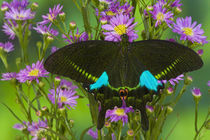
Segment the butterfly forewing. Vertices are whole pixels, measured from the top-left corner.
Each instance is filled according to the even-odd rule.
[[[130,50],[130,54],[135,56],[145,67],[147,69],[158,79],[163,79],[168,80],[172,78],[174,78],[183,73],[199,69],[203,64],[202,60],[201,59],[197,53],[196,53],[191,49],[180,44],[174,42],[159,40],[146,40],[144,41],[140,41],[132,43],[132,46]]]
[[[99,41],[96,40],[92,41],[88,41],[71,44],[60,49],[47,58],[47,59],[44,65],[46,70],[52,73],[60,75],[69,77],[74,80],[78,82],[87,83],[94,83],[101,74],[105,71],[109,69],[111,69],[111,65],[116,56],[119,52],[120,48],[118,44],[118,43],[111,42],[105,41]]]

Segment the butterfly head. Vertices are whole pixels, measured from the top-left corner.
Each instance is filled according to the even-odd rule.
[[[126,100],[126,99],[128,95],[128,88],[120,88],[118,91],[119,97],[120,95],[121,100]]]

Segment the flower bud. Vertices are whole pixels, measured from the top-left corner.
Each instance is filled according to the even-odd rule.
[[[175,12],[177,14],[181,13],[182,11],[182,9],[180,7],[176,7]]]
[[[173,113],[173,108],[171,106],[167,106],[167,112],[169,115],[172,111]]]
[[[199,49],[197,52],[198,55],[201,56],[203,55],[203,49]]]
[[[4,12],[8,10],[10,8],[8,6],[10,5],[6,2],[4,0],[1,6],[1,11]]]
[[[153,6],[147,6],[146,9],[148,11],[152,11],[153,10]]]
[[[105,121],[105,125],[104,123],[105,127],[109,128],[110,126],[111,128],[111,123],[109,121]]]
[[[59,15],[61,21],[65,21],[66,14],[63,12],[62,11]]]
[[[202,94],[203,93],[201,93],[199,88],[193,88],[192,90],[192,94],[196,103],[198,103]]]
[[[55,77],[54,81],[55,87],[58,87],[59,86],[61,81],[60,77],[56,76],[58,77]]]
[[[55,39],[51,36],[48,36],[47,39],[48,42],[51,42]]]
[[[146,111],[149,113],[153,113],[154,112],[154,108],[152,106],[146,105]]]
[[[70,30],[72,30],[76,29],[76,23],[73,21],[72,20],[69,24]]]
[[[103,25],[107,24],[107,19],[104,17],[103,16],[100,20],[101,24]]]
[[[65,107],[61,107],[63,108],[59,108],[58,111],[63,115],[64,115],[66,110]]]
[[[205,126],[206,129],[210,130],[210,119],[206,121]]]
[[[36,44],[36,45],[39,50],[42,46],[42,42],[40,41],[39,40]]]
[[[167,90],[167,94],[170,95],[174,92],[174,89],[171,87],[170,86]]]
[[[210,86],[210,81],[208,81],[207,86]]]
[[[106,8],[105,7],[104,4],[100,4],[99,6],[99,10],[102,11]]]
[[[187,79],[183,82],[187,85],[191,84],[193,80],[191,76],[187,76]]]
[[[31,10],[33,11],[37,10],[38,6],[39,7],[38,3],[34,2],[33,2],[31,6]]]
[[[46,112],[50,112],[49,111],[48,107],[44,106],[44,108],[43,106],[41,110],[43,114],[48,113]]]
[[[36,115],[39,117],[43,116],[42,115],[42,113],[39,109],[37,112],[36,110]]]
[[[45,85],[45,83],[41,81],[38,83],[38,84],[40,88],[43,88]]]
[[[127,131],[127,135],[131,137],[134,136],[134,131],[131,129]]]

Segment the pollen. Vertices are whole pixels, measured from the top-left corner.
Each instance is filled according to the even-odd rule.
[[[61,102],[66,102],[67,100],[67,98],[63,96],[61,96],[60,99]]]
[[[107,11],[106,13],[108,16],[112,16],[117,15],[111,11]]]
[[[123,116],[125,114],[124,110],[125,109],[117,108],[114,113],[119,116]]]
[[[185,32],[183,33],[189,36],[193,36],[194,35],[193,30],[192,28],[186,27],[185,28],[181,29]]]
[[[127,28],[125,24],[121,24],[115,27],[114,28],[115,31],[118,35],[122,35],[126,33]]]
[[[158,20],[163,21],[164,19],[164,14],[161,12],[159,12],[156,17],[157,19]]]
[[[53,22],[54,14],[50,15],[52,14],[48,14],[48,18],[51,22],[52,20]]]
[[[39,70],[35,68],[36,69],[31,70],[28,74],[30,76],[38,76],[39,72]]]

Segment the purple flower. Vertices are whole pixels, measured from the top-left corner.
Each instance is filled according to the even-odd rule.
[[[121,41],[121,35],[126,34],[129,38],[129,42],[131,42],[136,39],[138,38],[138,36],[134,30],[133,29],[137,23],[132,24],[134,20],[134,18],[129,19],[129,16],[127,15],[119,14],[121,15],[117,15],[111,18],[110,23],[110,24],[101,25],[103,26],[101,27],[109,32],[104,32],[105,38],[105,40],[112,41],[116,41],[114,42]]]
[[[29,4],[28,0],[14,0],[10,3],[9,7],[11,8],[20,9],[25,9],[28,5]]]
[[[156,2],[155,6],[161,6],[162,7],[166,5],[168,3],[164,0],[157,0],[157,4]]]
[[[14,45],[10,42],[9,41],[5,43],[1,43],[0,41],[0,48],[4,50],[4,51],[8,53],[9,52],[13,51],[14,49]]]
[[[33,29],[37,31],[39,33],[43,35],[53,36],[57,36],[59,33],[57,30],[51,29],[51,25],[48,26],[48,27],[44,25],[41,25],[37,24],[37,27],[33,27]]]
[[[199,49],[197,52],[198,55],[201,56],[202,56],[204,51],[202,50],[204,49]]]
[[[43,121],[41,120],[40,119],[38,123],[36,122],[32,122],[32,124],[28,126],[28,131],[29,131],[31,136],[33,136],[33,139],[31,140],[41,140],[39,139],[43,140],[46,140],[48,133],[47,135],[47,130],[44,128],[48,128],[47,120]]]
[[[146,105],[146,108],[151,114],[154,110],[153,106]]]
[[[72,82],[70,82],[64,79],[62,79],[60,83],[59,88],[68,90],[72,90],[73,91],[79,87],[73,85]]]
[[[210,81],[208,81],[207,86],[210,86]]]
[[[26,126],[28,126],[26,125],[26,122],[23,122],[25,125],[22,124],[16,124],[13,126],[13,128],[21,131],[23,130],[26,129]],[[26,125],[26,126],[25,126]]]
[[[174,22],[171,20],[173,17],[173,13],[169,12],[171,11],[167,12],[167,9],[162,7],[161,5],[155,5],[153,11],[150,11],[150,13],[151,13],[154,20],[156,20],[155,27],[156,27],[163,22],[166,22],[170,28],[170,24]]]
[[[15,37],[15,33],[13,27],[8,19],[7,23],[6,21],[3,26],[2,25],[4,33],[10,37],[8,38],[13,40]],[[14,27],[16,28],[17,26],[17,24],[13,22]]]
[[[15,20],[24,20],[33,19],[35,14],[36,13],[31,12],[31,10],[29,9],[25,9],[27,10],[23,9],[19,10],[20,9],[16,9],[12,7],[9,11],[6,11],[5,15],[5,19],[6,19],[10,20],[8,19]]]
[[[2,79],[0,80],[5,81],[12,80],[14,78],[15,80],[16,76],[16,72],[10,72],[6,73],[2,73]]]
[[[134,111],[132,107],[122,107],[120,108],[116,107],[112,110],[107,110],[106,113],[106,118],[110,117],[109,118],[109,120],[112,122],[116,122],[120,120],[122,120],[123,124],[128,122],[128,117],[126,113],[132,112]]]
[[[77,103],[75,99],[76,99],[80,96],[75,96],[76,91],[72,90],[69,90],[57,88],[56,93],[57,103],[59,108],[63,108],[65,104],[67,108],[71,109],[70,107],[74,108],[74,105],[75,107]],[[48,94],[49,99],[51,100],[54,105],[55,103],[55,91],[56,90],[52,89],[50,91],[51,94]]]
[[[43,21],[38,23],[43,24],[51,23],[56,19],[57,15],[58,15],[63,11],[61,11],[63,7],[62,5],[61,7],[59,3],[56,7],[56,4],[53,9],[49,8],[49,12],[47,15],[43,15],[43,17],[42,15]]]
[[[193,96],[195,97],[199,97],[203,94],[201,93],[199,88],[193,88],[192,91]]]
[[[207,36],[203,36],[204,32],[201,28],[201,24],[200,24],[196,26],[197,22],[196,21],[192,23],[192,18],[190,17],[186,17],[185,19],[183,18],[178,18],[176,19],[176,23],[174,23],[173,32],[175,32],[181,35],[180,41],[181,40],[189,40],[193,43],[195,42],[203,44],[208,43],[208,41],[206,41]]]
[[[170,84],[174,86],[176,83],[178,84],[180,80],[183,80],[184,75],[182,74],[180,75],[175,78],[173,78],[169,80]]]
[[[54,45],[51,49],[51,54],[57,51],[58,49],[60,49],[55,46]]]
[[[182,5],[180,2],[180,0],[176,0],[169,5],[172,7],[181,7]]]
[[[27,65],[25,69],[21,70],[20,71],[17,75],[17,80],[22,83],[26,82],[28,79],[29,81],[36,80],[38,84],[39,81],[38,78],[43,77],[47,77],[46,75],[50,72],[48,72],[44,69],[43,62],[37,61],[35,65],[35,63],[32,64],[32,66]]]
[[[87,134],[89,135],[94,139],[98,139],[98,133],[94,131],[93,130],[92,128],[88,130]]]
[[[88,34],[85,32],[79,33],[79,29],[77,27],[77,31],[76,34],[73,35],[72,31],[71,33],[70,31],[69,38],[67,38],[67,35],[66,37],[63,33],[62,35],[62,38],[67,39],[65,41],[71,44],[72,43],[74,43],[88,40],[89,38]]]

